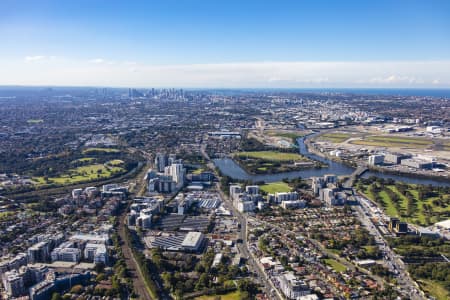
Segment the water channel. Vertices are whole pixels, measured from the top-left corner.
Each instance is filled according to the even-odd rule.
[[[305,143],[305,137],[297,138],[297,142],[299,153],[311,159],[322,162],[328,165],[326,168],[314,168],[297,171],[273,174],[260,174],[256,175],[248,173],[230,158],[224,158],[214,159],[214,163],[220,170],[223,174],[238,180],[250,180],[254,182],[273,182],[280,181],[285,178],[292,179],[300,177],[303,178],[307,178],[317,176],[322,176],[326,174],[350,175],[355,169],[342,163],[336,162],[319,156],[309,152]],[[440,181],[432,179],[409,177],[401,175],[388,174],[384,173],[370,171],[363,174],[363,177],[375,176],[387,179],[388,178],[408,183],[441,186],[450,186],[450,181]],[[308,136],[310,137],[318,133],[314,133],[314,134]]]

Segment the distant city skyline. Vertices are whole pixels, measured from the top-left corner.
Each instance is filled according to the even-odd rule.
[[[0,2],[0,36],[2,43],[0,50],[0,85],[100,86],[123,87],[248,88],[450,88],[450,2],[446,1],[311,1],[225,1],[85,1],[7,1]]]

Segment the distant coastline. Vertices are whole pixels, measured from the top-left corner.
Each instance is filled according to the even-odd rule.
[[[255,92],[277,92],[322,94],[326,93],[335,94],[344,94],[388,96],[401,96],[406,97],[410,96],[427,97],[433,97],[446,98],[450,99],[450,88],[236,88],[200,89],[188,88],[185,90],[221,91],[225,94],[236,92],[246,92],[250,93]]]

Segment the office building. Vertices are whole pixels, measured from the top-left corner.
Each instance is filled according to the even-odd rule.
[[[0,279],[4,273],[11,270],[18,269],[22,266],[26,266],[28,258],[26,253],[18,253],[15,257],[9,260],[4,261],[0,262]]]
[[[176,187],[176,183],[173,181],[172,176],[158,176],[157,178],[153,178],[149,180],[148,187],[148,191],[151,192],[170,193],[174,191]]]
[[[248,185],[250,186],[246,186],[245,190],[247,194],[252,195],[259,195],[259,186],[257,185]]]
[[[28,261],[31,263],[42,262],[46,262],[49,260],[50,256],[50,241],[42,241],[37,243],[29,248],[27,253],[28,255]]]
[[[77,198],[82,195],[83,191],[84,190],[80,188],[78,189],[73,189],[72,192],[72,198],[75,198],[73,199]]]
[[[144,229],[150,229],[152,225],[152,215],[150,214],[148,215],[141,212],[141,214],[136,219],[136,223],[135,221],[136,226],[141,228]]]
[[[306,207],[306,201],[302,200],[285,200],[287,201],[282,201],[280,206],[285,209],[293,209],[302,208]]]
[[[297,192],[278,192],[273,195],[271,193],[269,197],[271,199],[273,199],[273,202],[278,203],[278,204],[284,201],[291,201],[298,200],[299,198],[299,196]]]
[[[160,153],[156,153],[158,154],[155,157],[155,166],[158,172],[164,172],[165,167],[169,165],[168,161],[168,157],[164,154]]]
[[[239,212],[253,212],[255,208],[255,205],[253,201],[241,201],[237,203],[237,207],[236,207]]]
[[[180,187],[184,185],[185,174],[185,170],[183,166],[183,164],[175,163],[165,167],[165,175],[167,176],[171,176],[177,187]]]
[[[84,258],[88,260],[95,263],[104,263],[106,264],[108,259],[106,247],[104,244],[87,243],[85,248],[84,251]]]
[[[3,286],[5,290],[7,295],[11,298],[18,297],[24,294],[25,290],[24,282],[23,277],[17,270],[10,270],[12,271],[8,271],[4,274],[3,275],[2,280]]]
[[[229,189],[230,191],[230,197],[233,199],[235,199],[238,194],[242,193],[242,187],[239,185],[230,185]]]
[[[325,176],[324,174],[323,180],[325,183],[326,184],[336,184],[338,180],[337,176],[334,174],[326,174]]]
[[[286,273],[279,276],[278,280],[280,284],[280,288],[283,293],[286,297],[288,299],[295,299],[295,300],[302,296],[304,296],[310,294],[310,290],[306,283],[304,281],[297,279],[293,273],[289,272],[290,273]]]
[[[184,250],[191,252],[198,252],[202,246],[202,245],[204,241],[204,234],[200,232],[189,232],[185,237],[181,245]]]
[[[319,194],[319,190],[324,187],[325,183],[323,177],[313,177],[311,178],[312,182],[312,189],[315,196],[318,196]]]
[[[78,248],[74,247],[74,243],[70,241],[62,244],[51,252],[51,258],[52,262],[57,261],[75,262],[79,262],[81,258],[81,250]]]
[[[368,164],[372,166],[383,164],[384,160],[384,155],[370,155],[368,159]]]
[[[384,163],[391,164],[398,164],[404,159],[411,158],[411,155],[406,154],[394,153],[386,153],[384,159]]]
[[[413,158],[409,159],[405,159],[401,160],[401,165],[417,169],[432,169],[434,166],[434,162],[432,161],[428,161],[420,159],[416,159]]]
[[[400,234],[404,234],[408,232],[408,225],[406,222],[402,222],[397,218],[391,218],[388,224],[388,227],[391,232],[394,232]]]

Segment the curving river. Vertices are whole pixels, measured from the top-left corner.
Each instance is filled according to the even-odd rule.
[[[349,175],[354,171],[354,168],[347,166],[347,165],[324,158],[309,152],[304,142],[306,137],[297,138],[299,153],[311,159],[322,162],[328,165],[328,167],[316,169],[314,168],[297,171],[273,174],[257,175],[249,174],[234,161],[230,158],[226,158],[214,159],[214,163],[220,170],[223,174],[238,180],[250,180],[254,182],[273,182],[280,181],[285,178],[292,179],[301,177],[302,178],[307,178],[317,176],[322,176],[326,174]],[[440,181],[431,179],[407,177],[407,176],[389,174],[370,171],[363,174],[363,177],[375,176],[387,179],[388,178],[408,183],[441,186],[450,186],[450,182]],[[315,133],[309,136],[317,134]]]

